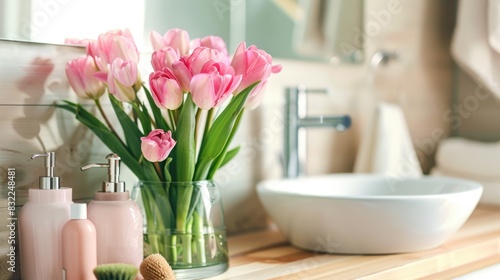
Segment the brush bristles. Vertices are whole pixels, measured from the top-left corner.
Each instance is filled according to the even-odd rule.
[[[163,256],[159,254],[152,254],[146,257],[140,266],[140,271],[145,280],[176,280],[175,276],[170,266]]]
[[[128,264],[117,263],[119,264],[108,264],[98,265],[93,271],[98,280],[134,280],[138,272],[138,270],[135,266]]]

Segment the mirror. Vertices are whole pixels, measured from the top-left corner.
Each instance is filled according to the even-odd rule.
[[[363,0],[225,0],[203,1],[189,0],[185,1],[163,0],[146,1],[146,19],[156,19],[147,26],[146,30],[161,30],[167,27],[177,26],[186,29],[196,37],[208,34],[216,34],[224,38],[229,44],[229,49],[234,50],[239,42],[245,41],[249,44],[254,44],[278,58],[321,61],[350,62],[361,62],[363,54],[361,35],[363,20]]]
[[[363,0],[215,0],[211,1],[189,0],[182,1],[168,0],[147,0],[142,1],[126,0],[107,0],[105,4],[99,0],[91,0],[79,2],[64,0],[7,0],[0,3],[0,38],[33,41],[56,44],[64,43],[64,38],[93,38],[105,31],[118,28],[129,28],[136,37],[139,47],[143,50],[142,41],[147,45],[147,34],[152,30],[163,32],[170,28],[177,27],[186,29],[194,37],[202,37],[210,34],[222,37],[228,44],[229,50],[233,52],[239,42],[244,41],[264,49],[277,58],[347,63],[361,62],[363,57],[363,45],[361,33],[363,22]],[[121,6],[120,13],[113,13],[113,17],[109,18],[110,12],[117,6]]]

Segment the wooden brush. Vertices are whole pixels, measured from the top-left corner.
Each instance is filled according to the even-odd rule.
[[[172,269],[168,263],[162,255],[158,254],[151,254],[143,260],[140,266],[140,271],[145,280],[175,280],[176,278]]]

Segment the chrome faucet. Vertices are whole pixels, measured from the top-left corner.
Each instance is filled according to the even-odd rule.
[[[327,94],[327,89],[308,89],[303,86],[286,88],[285,122],[284,143],[284,175],[288,178],[294,178],[302,175],[301,165],[299,151],[299,131],[301,128],[318,127],[332,127],[339,131],[346,131],[351,125],[351,119],[348,115],[330,116],[306,116],[307,105],[306,102],[306,94],[316,93]]]

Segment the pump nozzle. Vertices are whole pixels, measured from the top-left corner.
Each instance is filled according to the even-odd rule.
[[[108,164],[102,163],[92,163],[81,167],[81,170],[84,171],[91,168],[108,168],[108,181],[103,182],[103,187],[102,192],[125,192],[125,186],[124,182],[119,181],[120,167],[120,162],[121,158],[116,154],[110,154],[105,158],[108,160]]]
[[[49,153],[41,154],[34,154],[31,158],[32,160],[38,157],[45,157],[44,165],[45,169],[45,176],[40,176],[39,179],[39,188],[42,189],[59,189],[60,187],[60,182],[59,177],[54,177],[55,157],[55,152],[47,152]]]

